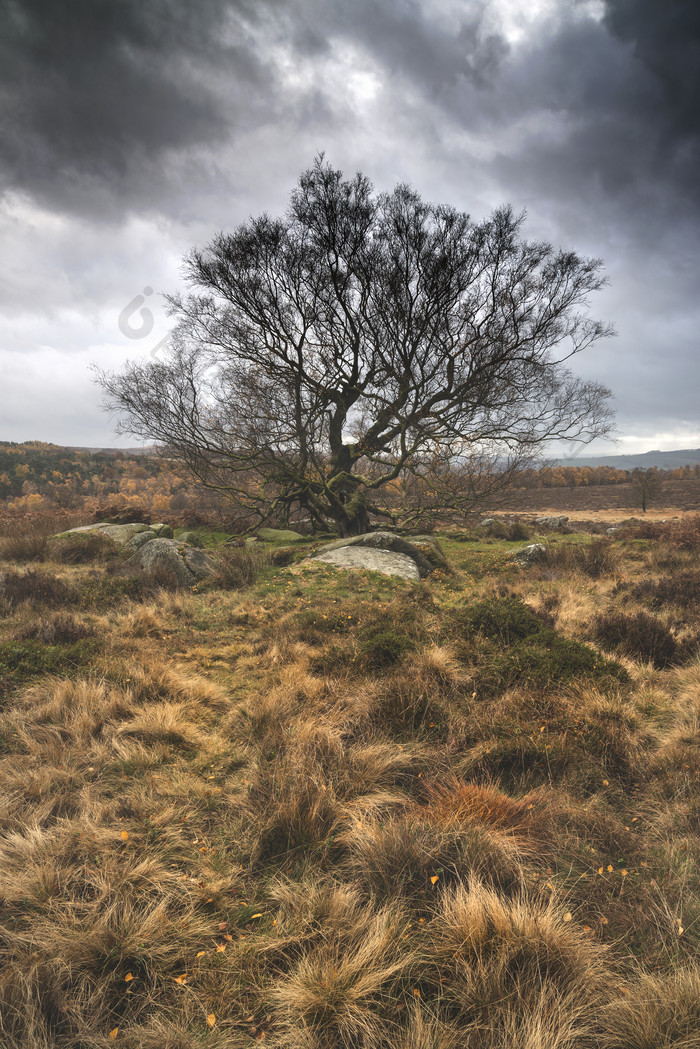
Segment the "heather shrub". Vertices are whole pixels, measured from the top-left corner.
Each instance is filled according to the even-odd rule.
[[[96,641],[90,638],[66,643],[47,643],[37,638],[20,641],[16,640],[0,643],[0,696],[14,686],[22,684],[37,676],[48,674],[68,675],[91,661],[96,651]]]
[[[610,575],[617,571],[620,565],[622,554],[618,546],[607,539],[596,539],[589,543],[576,545],[569,543],[548,547],[546,557],[547,565],[567,572],[578,571],[592,578],[599,578],[605,575]]]
[[[9,571],[0,577],[0,597],[10,609],[27,601],[30,605],[41,605],[51,607],[70,605],[78,602],[79,596],[74,587],[47,572],[36,570],[29,570],[23,573]]]
[[[673,662],[677,652],[677,642],[668,627],[656,617],[641,611],[635,614],[615,613],[599,614],[596,618],[594,626],[594,637],[603,648],[617,651],[633,658],[651,661],[656,667],[663,668]]]
[[[43,518],[31,521],[19,521],[6,523],[0,536],[0,560],[22,563],[27,562],[40,561],[44,560],[48,539],[53,522],[49,525]]]
[[[361,633],[359,651],[357,659],[363,669],[370,671],[378,671],[399,664],[406,654],[413,649],[414,645],[413,641],[403,633],[392,629],[375,631],[366,631]]]
[[[590,646],[575,640],[563,637],[552,630],[544,629],[541,634],[530,637],[507,648],[493,653],[489,659],[485,652],[474,678],[476,690],[485,694],[494,694],[515,686],[520,686],[536,690],[543,690],[555,684],[573,682],[583,677],[596,681],[600,684],[625,684],[629,679],[627,672],[617,662],[606,659]]]
[[[604,681],[626,682],[629,677],[620,665],[602,657],[591,647],[578,641],[561,636],[547,624],[552,620],[537,614],[514,595],[484,600],[459,610],[453,616],[452,625],[462,640],[479,636],[491,643],[479,651],[479,658],[473,679],[478,692],[491,695],[516,685],[528,686],[534,689],[542,689],[552,684],[571,681],[581,676]]]
[[[146,600],[153,597],[159,588],[154,579],[149,580],[145,574],[139,577],[105,574],[101,572],[97,572],[81,581],[79,591],[79,602],[82,607],[97,610],[116,606],[126,600],[131,600],[137,602]]]
[[[120,557],[120,547],[107,536],[96,532],[87,532],[57,537],[48,544],[47,555],[50,560],[65,564],[78,564],[101,563],[114,560]]]
[[[77,620],[69,613],[61,612],[28,624],[18,629],[14,634],[14,639],[19,641],[30,640],[39,640],[46,644],[70,644],[95,635],[95,630],[90,626]]]
[[[483,530],[488,537],[508,541],[525,541],[530,539],[533,534],[532,529],[527,527],[525,523],[519,520],[508,522],[497,520],[486,526]]]
[[[123,524],[138,523],[151,524],[152,518],[150,512],[143,506],[136,506],[116,503],[104,505],[94,512],[93,519],[96,523],[106,521],[116,524]]]
[[[700,571],[694,570],[688,570],[656,579],[646,579],[632,585],[628,584],[616,589],[624,591],[626,599],[631,599],[643,602],[651,607],[660,607],[668,605],[676,605],[681,608],[688,609],[700,608]]]
[[[700,513],[674,521],[661,522],[639,521],[630,522],[625,528],[624,534],[628,537],[638,539],[661,540],[673,547],[681,549],[693,549],[700,544]]]
[[[457,632],[463,636],[471,636],[478,633],[501,645],[507,645],[541,633],[549,623],[515,596],[505,596],[485,599],[457,610],[453,615],[453,624]]]
[[[244,589],[254,584],[262,571],[270,562],[268,553],[260,549],[252,549],[248,546],[226,546],[217,551],[217,569],[212,581],[212,586],[226,590],[237,590]]]

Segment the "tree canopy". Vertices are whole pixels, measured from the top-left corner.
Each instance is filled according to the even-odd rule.
[[[426,516],[447,507],[462,513],[506,483],[511,472],[531,464],[549,440],[592,440],[610,429],[609,391],[599,383],[574,377],[566,362],[612,330],[586,314],[589,294],[604,286],[600,261],[520,237],[523,216],[504,206],[480,223],[450,206],[427,203],[407,184],[379,194],[361,172],[347,180],[320,157],[300,178],[283,218],[254,217],[231,233],[220,232],[204,250],[195,249],[184,259],[189,293],[170,300],[177,319],[166,361],[130,364],[122,373],[101,375],[107,406],[121,414],[121,431],[158,443],[205,485],[219,489],[263,520],[302,513],[318,524],[333,523],[345,534],[366,530],[372,517],[401,513],[400,502]]]

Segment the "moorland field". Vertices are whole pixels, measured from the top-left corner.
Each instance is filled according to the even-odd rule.
[[[317,541],[226,546],[223,532],[198,530],[220,567],[214,579],[182,591],[166,575],[130,577],[114,571],[125,554],[106,537],[48,538],[59,526],[44,516],[3,520],[0,554],[0,1041],[8,1049],[195,1049],[236,1049],[260,1042],[289,1049],[697,1049],[700,1045],[700,796],[700,517],[628,526],[609,537],[580,532],[539,534],[521,520],[439,535],[449,565],[418,583],[302,562]],[[521,567],[513,554],[529,540],[546,545],[542,561]]]

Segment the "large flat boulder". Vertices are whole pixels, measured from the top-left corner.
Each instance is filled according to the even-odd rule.
[[[92,532],[102,534],[118,543],[125,544],[134,536],[141,533],[150,532],[155,536],[156,532],[148,525],[142,523],[112,524],[108,522],[101,522],[95,524],[73,528],[58,534],[62,537],[78,533],[87,533]]]
[[[411,559],[417,568],[419,579],[428,575],[433,571],[434,566],[428,558],[421,552],[418,545],[390,532],[380,531],[366,533],[361,535],[337,540],[323,546],[314,559],[322,559],[326,553],[342,549],[364,549],[388,552],[402,555]]]
[[[348,545],[326,549],[309,560],[331,565],[338,568],[350,570],[359,569],[374,571],[408,580],[418,581],[421,577],[418,567],[414,559],[403,553],[359,545]]]

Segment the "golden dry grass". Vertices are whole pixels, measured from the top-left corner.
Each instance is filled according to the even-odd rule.
[[[569,570],[514,570],[506,547],[446,544],[458,572],[416,586],[363,576],[271,568],[249,591],[149,592],[142,601],[121,597],[102,607],[77,601],[70,609],[73,626],[89,628],[89,659],[61,662],[60,623],[35,599],[2,610],[0,651],[8,666],[0,724],[0,1043],[10,1049],[193,1049],[204,1045],[233,1049],[258,1043],[295,1049],[695,1049],[700,1045],[698,948],[700,944],[700,661],[695,657],[665,669],[626,656],[629,680],[585,678],[478,691],[478,672],[508,649],[461,633],[455,610],[475,600],[516,595],[552,620],[563,637],[591,643],[590,620],[600,608],[636,610],[619,584],[687,568],[687,552],[664,551],[661,544],[619,544],[615,574],[596,580]],[[43,566],[80,594],[94,584],[94,565]],[[698,610],[677,607],[659,613],[688,636],[700,626]],[[367,645],[381,633],[384,663],[367,665]],[[26,661],[56,650],[50,674]],[[25,661],[21,677],[9,661],[17,650]],[[392,651],[396,631],[409,642]]]

